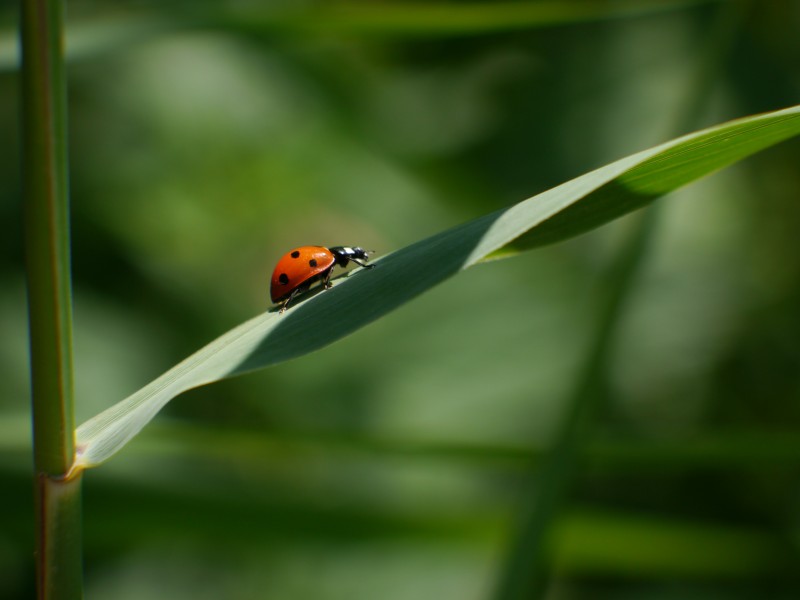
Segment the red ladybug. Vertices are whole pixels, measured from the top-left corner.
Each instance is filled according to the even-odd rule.
[[[370,268],[376,266],[367,264],[368,254],[365,250],[359,247],[339,247],[303,246],[292,250],[283,256],[278,262],[272,275],[271,282],[271,298],[274,303],[282,302],[280,313],[285,310],[296,295],[304,293],[314,282],[322,280],[324,288],[331,288],[330,279],[333,268],[337,265],[344,267],[351,261],[363,267]]]

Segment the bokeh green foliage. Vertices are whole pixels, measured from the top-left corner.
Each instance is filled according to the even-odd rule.
[[[78,423],[119,400],[218,334],[268,306],[266,280],[278,255],[295,244],[358,244],[383,253],[538,192],[597,166],[684,132],[670,131],[716,7],[713,3],[635,16],[455,35],[299,27],[239,10],[205,10],[211,5],[138,3],[116,8],[85,1],[71,8],[70,121]],[[85,478],[87,597],[483,598],[489,595],[509,539],[522,489],[558,423],[595,315],[596,290],[630,223],[626,219],[573,241],[470,270],[357,334],[311,356],[180,396],[157,422],[113,461]],[[613,360],[607,411],[600,416],[552,550],[563,597],[789,597],[796,585],[800,443],[799,277],[800,147],[795,139],[681,192],[664,203],[646,266],[624,318]],[[0,260],[0,438],[1,445],[0,595],[25,597],[32,582],[27,380],[18,181],[16,75],[9,58],[0,79],[0,212],[4,224]],[[800,2],[780,1],[753,9],[720,73],[698,126],[797,103],[800,54],[792,24],[800,20]]]

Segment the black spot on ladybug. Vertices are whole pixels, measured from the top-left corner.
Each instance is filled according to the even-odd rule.
[[[289,278],[287,274],[285,273],[281,273],[278,279],[279,279],[280,283],[284,285],[288,284],[289,282]]]
[[[313,267],[317,267],[317,263],[316,259],[313,259],[309,260],[309,266],[313,268]]]
[[[300,256],[300,252],[296,250],[292,252],[291,255],[292,258],[297,258]]]

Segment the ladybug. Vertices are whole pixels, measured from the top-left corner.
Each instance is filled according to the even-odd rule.
[[[331,288],[330,279],[332,270],[337,265],[344,267],[351,261],[365,268],[371,268],[375,266],[367,264],[368,252],[359,247],[352,247],[340,246],[328,248],[320,246],[303,246],[294,249],[283,256],[278,262],[272,275],[271,282],[271,298],[274,303],[282,302],[280,313],[287,309],[289,304],[297,295],[305,293],[314,282],[321,280],[325,289]]]

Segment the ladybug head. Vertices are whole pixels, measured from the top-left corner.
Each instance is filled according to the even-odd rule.
[[[335,256],[336,263],[345,268],[351,260],[357,264],[364,267],[370,267],[373,265],[365,265],[369,258],[368,259],[369,252],[360,247],[346,247],[342,246],[329,248],[330,252]]]
[[[352,257],[365,260],[368,260],[370,252],[367,251],[360,247],[354,247],[350,249],[352,252]]]
[[[355,247],[340,246],[328,248],[335,255],[344,259],[353,259],[368,260],[368,256],[369,252],[360,247]]]

